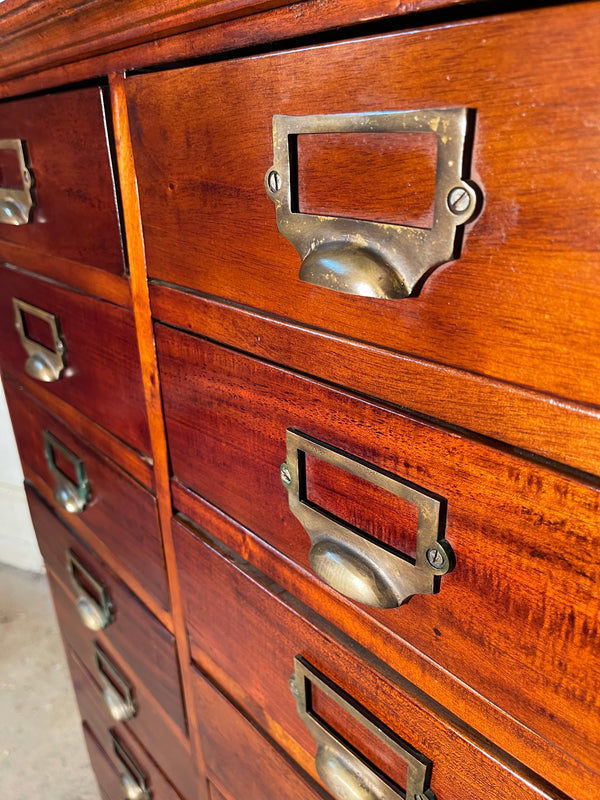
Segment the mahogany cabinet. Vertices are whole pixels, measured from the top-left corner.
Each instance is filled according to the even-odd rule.
[[[109,800],[263,800],[278,798],[357,800],[593,800],[600,790],[600,599],[598,337],[600,294],[598,183],[600,172],[600,3],[349,0],[229,0],[160,6],[137,3],[6,0],[0,29],[0,367],[23,466],[28,500],[49,576],[90,756],[102,797]]]

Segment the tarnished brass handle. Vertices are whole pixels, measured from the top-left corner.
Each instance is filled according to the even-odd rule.
[[[438,590],[439,578],[453,567],[454,561],[452,549],[446,540],[441,538],[442,516],[440,512],[442,500],[418,487],[373,467],[351,456],[289,428],[286,434],[287,459],[281,470],[282,480],[288,491],[290,509],[301,523],[311,539],[309,558],[312,568],[329,586],[354,600],[375,608],[395,608],[416,594],[431,594]],[[305,457],[306,453],[342,469],[414,504],[418,509],[416,556],[414,560],[397,551],[393,551],[371,540],[309,501],[306,492]]]
[[[15,325],[22,345],[28,357],[25,363],[25,371],[30,377],[43,382],[53,382],[58,380],[62,375],[65,365],[66,345],[61,333],[59,320],[56,315],[25,302],[17,298],[13,298],[13,305],[15,313]],[[46,347],[28,336],[24,314],[28,314],[39,318],[48,324],[53,344],[53,349]]]
[[[463,177],[469,167],[465,164],[467,132],[474,115],[466,108],[451,108],[345,114],[298,116],[274,115],[273,120],[273,165],[265,175],[266,193],[275,204],[279,232],[295,247],[302,259],[299,279],[319,286],[350,294],[386,299],[408,297],[431,269],[457,257],[458,229],[473,217],[478,207],[476,188]],[[428,229],[396,224],[297,212],[295,208],[294,141],[300,134],[344,134],[348,133],[435,134],[437,138],[437,159],[433,227]]]
[[[359,705],[329,681],[299,655],[294,660],[294,674],[290,681],[290,688],[296,699],[298,713],[317,745],[315,764],[319,776],[329,791],[339,800],[435,800],[435,795],[429,787],[432,764],[428,759],[381,724],[375,724],[361,710]],[[404,793],[393,787],[391,783],[381,777],[377,770],[318,717],[312,709],[311,694],[312,687],[316,687],[334,701],[374,735],[407,765],[406,789]]]
[[[113,751],[117,759],[119,766],[119,776],[121,784],[127,800],[151,800],[152,794],[148,786],[146,776],[123,744],[115,734],[111,732]]]
[[[0,187],[0,223],[16,226],[24,225],[29,222],[31,210],[35,204],[32,193],[33,176],[26,162],[23,142],[18,139],[0,140],[0,151],[5,150],[15,151],[22,185],[21,187]]]
[[[86,628],[96,631],[106,628],[112,621],[113,617],[112,610],[113,606],[106,588],[82,563],[69,548],[66,554],[67,566],[76,595],[76,609],[82,622]]]
[[[132,687],[115,664],[108,657],[102,650],[97,643],[94,643],[94,653],[97,673],[102,687],[102,695],[109,714],[114,721],[121,722],[128,721],[135,716],[137,710]]]
[[[66,447],[48,431],[44,429],[43,436],[45,457],[50,471],[56,483],[53,495],[56,502],[64,511],[74,514],[81,513],[86,507],[90,498],[90,488],[83,461]],[[58,452],[72,464],[76,478],[76,484],[57,466],[55,453]]]

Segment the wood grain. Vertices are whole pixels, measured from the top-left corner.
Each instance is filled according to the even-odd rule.
[[[138,676],[176,725],[185,730],[185,723],[174,638],[147,610],[124,585],[50,510],[30,486],[26,486],[28,502],[41,551],[47,565],[60,580],[65,588],[72,587],[66,564],[66,553],[69,548],[107,589],[113,606],[113,620],[101,634],[89,632],[83,625],[76,611],[74,589],[68,588],[70,602],[63,614],[59,613],[68,634],[73,631],[85,636],[89,646],[78,648],[77,652],[91,672],[94,668],[91,646],[94,636],[115,652],[131,673]]]
[[[165,610],[169,609],[167,579],[155,498],[140,486],[121,469],[83,439],[75,434],[61,421],[11,383],[6,383],[6,397],[25,474],[37,476],[47,488],[47,495],[51,497],[57,483],[49,468],[45,455],[43,434],[46,430],[83,462],[90,489],[90,497],[87,507],[78,515],[68,515],[53,501],[54,509],[59,515],[63,514],[70,524],[82,522],[83,527],[76,525],[79,531],[90,531],[93,537],[91,546],[99,539],[112,557],[112,565],[117,565],[117,573],[122,565],[153,598]],[[66,463],[61,468],[66,473],[70,465]]]
[[[398,611],[369,611],[365,613],[527,727],[600,773],[600,753],[590,744],[600,715],[593,687],[597,678],[598,566],[592,554],[597,537],[597,488],[343,393],[189,335],[157,325],[156,331],[173,475],[303,567],[308,567],[309,538],[288,508],[288,497],[280,482],[279,467],[286,457],[285,434],[290,427],[435,494],[447,500],[446,538],[454,549],[457,567],[442,579],[438,596],[418,595]]]
[[[117,275],[123,275],[124,265],[113,175],[104,114],[104,102],[101,88],[90,87],[84,89],[44,95],[3,103],[0,118],[0,139],[20,139],[26,143],[29,164],[35,180],[35,204],[30,223],[22,226],[0,225],[0,238],[31,249],[95,267]]]
[[[44,394],[55,395],[76,408],[143,453],[149,453],[150,443],[143,399],[143,388],[133,314],[123,308],[82,295],[7,268],[0,268],[0,334],[3,344],[0,360],[1,368],[26,385],[36,381],[27,378],[24,367],[27,356],[14,327],[13,296],[58,316],[66,347],[66,369],[58,381],[43,384]]]
[[[379,674],[365,658],[357,658],[348,647],[334,638],[332,630],[276,587],[271,590],[266,580],[238,559],[216,552],[178,523],[174,523],[194,657],[203,665],[205,653],[241,687],[261,710],[265,722],[274,721],[271,732],[281,727],[306,751],[302,762],[313,778],[318,779],[314,763],[316,744],[297,713],[296,702],[289,689],[289,680],[294,668],[294,657],[300,655],[342,691],[347,693],[376,723],[387,725],[401,742],[406,742],[433,762],[431,786],[436,796],[452,800],[467,796],[475,798],[539,798],[549,796],[501,766],[467,736],[424,708],[396,685]],[[352,731],[347,731],[348,721],[338,715],[342,738],[356,738],[359,752],[370,751],[372,743],[363,727],[352,724]],[[391,777],[403,778],[393,758],[387,760],[380,740],[377,757],[395,773]]]
[[[588,76],[598,74],[598,5],[583,3],[435,28],[137,76],[126,81],[149,276],[319,329],[538,391],[596,406],[595,357],[600,291],[598,257],[589,243],[599,225],[595,177],[599,168],[600,132],[592,121],[598,116],[598,95]],[[277,231],[274,206],[264,190],[264,177],[273,162],[272,115],[459,107],[476,109],[472,175],[486,197],[479,219],[468,225],[460,258],[432,272],[418,297],[393,302],[345,295],[298,281],[300,260],[295,250]],[[456,58],[454,54],[469,52],[473,58]]]

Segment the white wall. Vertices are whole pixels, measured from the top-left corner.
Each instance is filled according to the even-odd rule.
[[[0,562],[31,571],[42,571],[43,566],[32,525],[23,488],[23,477],[7,407],[3,389],[0,382]]]

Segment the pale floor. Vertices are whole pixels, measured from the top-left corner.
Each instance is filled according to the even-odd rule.
[[[68,670],[45,575],[35,574],[0,565],[0,799],[8,800],[99,800],[97,785],[89,763]]]

